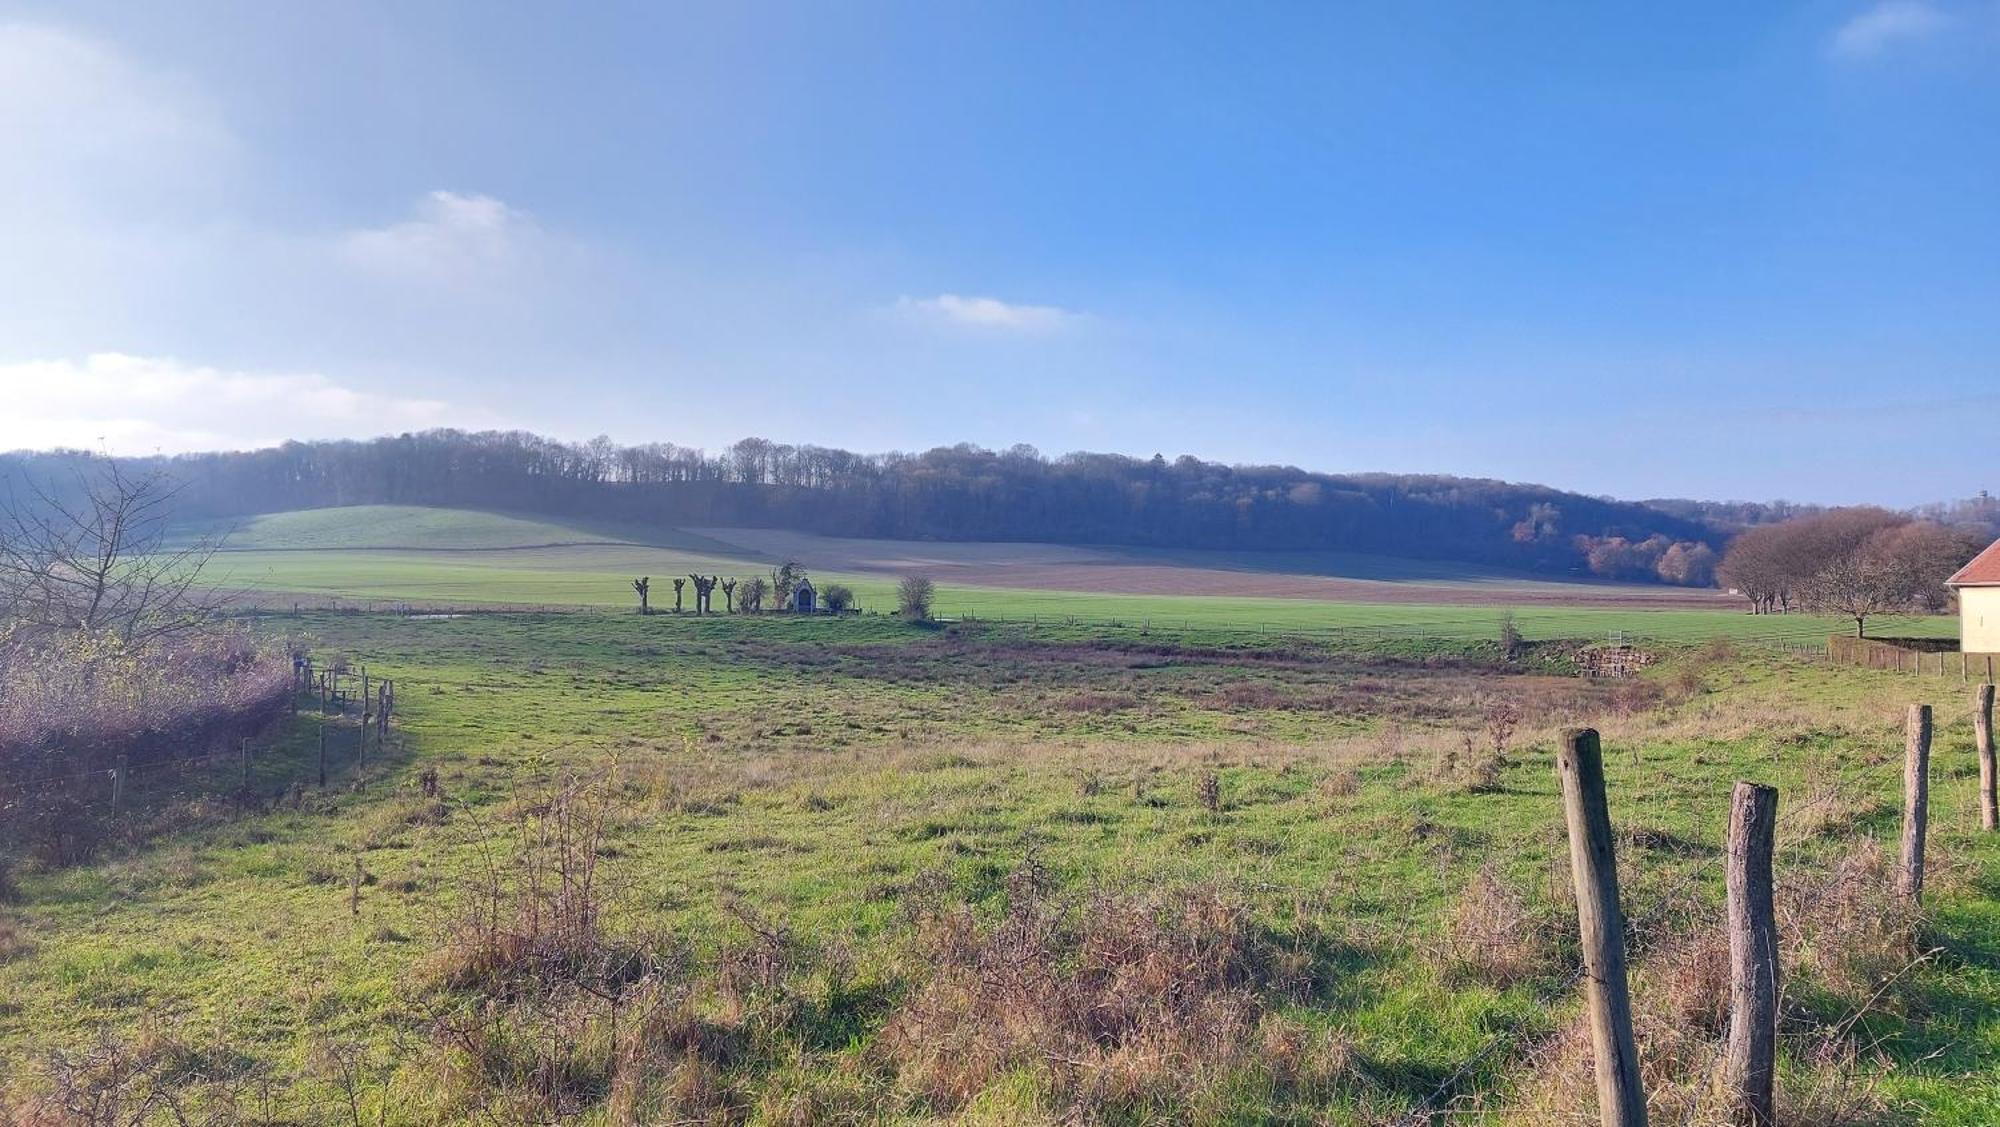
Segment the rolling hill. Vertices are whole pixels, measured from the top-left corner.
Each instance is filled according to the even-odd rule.
[[[655,608],[672,609],[671,578],[696,573],[744,576],[765,573],[783,558],[801,561],[822,585],[838,581],[854,589],[863,610],[892,610],[894,584],[902,573],[923,572],[939,581],[938,613],[950,617],[1067,619],[1279,630],[1368,629],[1492,637],[1508,613],[1528,637],[1592,637],[1621,632],[1660,637],[1807,640],[1838,629],[1837,624],[1804,616],[1752,617],[1726,595],[1645,585],[1557,581],[1493,568],[1351,553],[1237,553],[1064,545],[862,540],[732,528],[677,529],[556,522],[474,510],[399,506],[359,506],[270,514],[243,521],[211,566],[216,583],[264,606],[315,603],[625,608],[634,605],[631,578],[653,576]],[[1903,631],[1949,632],[1945,620],[1913,620],[1898,626]]]

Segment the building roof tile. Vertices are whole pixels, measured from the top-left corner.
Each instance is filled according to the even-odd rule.
[[[2000,586],[2000,540],[1982,552],[1952,576],[1948,583],[1952,586]]]

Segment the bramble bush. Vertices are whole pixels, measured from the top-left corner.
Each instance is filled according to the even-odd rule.
[[[133,644],[108,631],[20,632],[0,639],[0,778],[7,780],[8,801],[0,802],[0,843],[10,838],[54,865],[87,860],[96,836],[88,831],[93,816],[78,784],[117,766],[139,769],[189,758],[262,730],[286,710],[291,686],[290,660],[278,645],[232,630],[208,630]]]

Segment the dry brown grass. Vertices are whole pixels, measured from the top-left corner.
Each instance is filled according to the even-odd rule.
[[[1890,891],[1892,883],[1879,847],[1863,839],[1830,869],[1781,880],[1777,896],[1785,1004],[1780,1032],[1790,1064],[1780,1072],[1780,1121],[1793,1127],[1860,1127],[1899,1122],[1861,1061],[1852,1026],[1865,1011],[1895,1005],[1887,986],[1902,976],[1916,957],[1916,917]],[[1634,1028],[1651,1114],[1656,1122],[1726,1127],[1730,1120],[1713,1087],[1729,1006],[1728,946],[1720,920],[1696,917],[1653,946],[1633,967]],[[1506,1121],[1523,1124],[1595,1122],[1591,1043],[1581,1014],[1532,1054],[1522,1072],[1525,1083]],[[1812,1005],[1829,1003],[1840,1012],[1814,1014]],[[1813,1000],[1802,1002],[1800,986]]]
[[[1503,880],[1490,865],[1479,870],[1447,913],[1443,935],[1431,955],[1448,978],[1477,981],[1501,988],[1549,975],[1555,968],[1561,948],[1561,924],[1553,911],[1532,909],[1526,896]]]
[[[1778,880],[1775,903],[1788,972],[1807,977],[1811,985],[1850,1009],[1883,1002],[1873,996],[1883,984],[1894,980],[1919,957],[1920,912],[1894,894],[1892,864],[1874,840],[1860,839],[1831,867],[1821,870],[1789,870]]]
[[[236,1127],[241,1124],[283,1122],[296,1108],[288,1093],[287,1079],[255,1064],[229,1046],[167,1021],[149,1018],[129,1039],[102,1038],[86,1050],[49,1052],[39,1063],[36,1090],[31,1093],[0,1093],[0,1121],[15,1127],[123,1127],[136,1124],[171,1123],[195,1127]]]
[[[1010,877],[1007,909],[998,920],[983,922],[969,906],[934,897],[914,909],[918,958],[935,970],[890,1019],[875,1048],[900,1080],[936,1110],[955,1114],[1004,1077],[1029,1075],[1045,1103],[1066,1119],[1091,1121],[1115,1110],[1130,1115],[1173,1113],[1199,1119],[1208,1102],[1222,1097],[1224,1078],[1247,1073],[1288,1091],[1312,1091],[1338,1082],[1350,1063],[1344,1043],[1283,1017],[1281,1006],[1306,999],[1315,989],[1311,952],[1282,944],[1256,929],[1242,903],[1218,888],[1204,887],[1159,894],[1058,896],[1033,864]]]

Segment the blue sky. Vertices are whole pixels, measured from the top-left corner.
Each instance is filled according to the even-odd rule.
[[[1235,4],[131,4],[0,4],[0,371],[0,447],[68,443],[174,450],[461,424],[718,447],[746,434],[871,450],[974,442],[1512,478],[1602,493],[1909,503],[2000,487],[1992,452],[2000,401],[2000,0],[1771,4]]]

